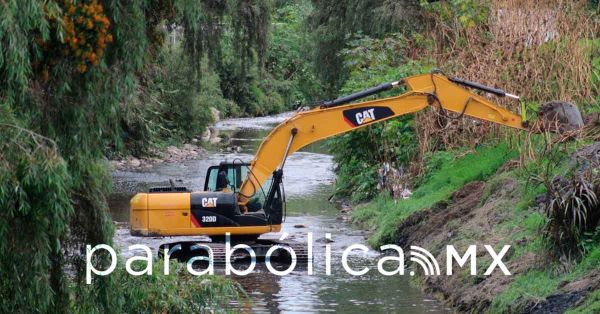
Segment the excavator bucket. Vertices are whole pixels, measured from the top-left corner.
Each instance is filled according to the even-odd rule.
[[[552,101],[542,105],[538,113],[539,122],[543,131],[547,131],[559,133],[559,134],[580,129],[584,126],[584,122],[581,113],[575,105],[567,102],[559,101]]]

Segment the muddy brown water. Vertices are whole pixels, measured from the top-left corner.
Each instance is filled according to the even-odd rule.
[[[342,221],[338,212],[328,201],[333,189],[334,175],[332,157],[327,154],[326,144],[320,143],[306,148],[290,157],[286,164],[284,180],[287,203],[287,217],[283,225],[283,232],[289,234],[287,238],[305,243],[308,232],[313,233],[314,267],[313,274],[309,275],[306,266],[299,266],[290,274],[282,277],[269,273],[264,266],[257,266],[253,273],[244,277],[232,276],[247,292],[249,301],[231,301],[231,308],[242,312],[263,313],[304,313],[327,312],[358,313],[447,313],[451,311],[410,283],[411,276],[382,276],[377,270],[377,264],[380,254],[372,249],[367,254],[357,251],[349,256],[349,265],[354,269],[369,268],[369,272],[361,276],[353,276],[345,271],[341,262],[342,250],[355,243],[366,244],[364,232]],[[207,168],[224,160],[239,158],[249,162],[261,141],[273,126],[287,117],[289,113],[270,117],[224,120],[215,125],[216,129],[230,137],[231,145],[240,147],[241,151],[233,153],[226,150],[209,152],[197,159],[178,163],[165,163],[146,170],[132,171],[115,171],[114,176],[114,193],[110,199],[111,212],[118,227],[115,240],[125,258],[135,254],[126,249],[133,244],[145,244],[156,250],[161,243],[172,242],[182,239],[207,240],[203,237],[141,238],[129,235],[127,223],[129,219],[128,203],[131,196],[152,186],[167,185],[169,179],[181,180],[181,184],[196,190],[202,190]],[[331,232],[333,242],[329,243],[331,250],[331,275],[325,275],[325,245],[324,235]],[[282,233],[262,235],[268,238],[279,238]],[[243,265],[235,268],[243,269]]]

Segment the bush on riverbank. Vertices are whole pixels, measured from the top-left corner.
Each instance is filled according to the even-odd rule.
[[[224,33],[205,33],[206,29],[227,22],[230,47],[229,56],[236,59],[236,80],[245,81],[249,68],[262,68],[261,57],[264,51],[270,13],[264,1],[189,2],[185,1],[141,1],[117,2],[91,0],[79,1],[40,1],[3,1],[0,12],[0,74],[0,149],[0,234],[5,238],[0,245],[0,307],[3,312],[67,312],[77,309],[85,299],[85,312],[122,312],[123,305],[117,297],[126,295],[123,282],[105,278],[97,280],[92,293],[82,294],[85,289],[83,281],[85,245],[112,244],[114,226],[108,212],[106,196],[110,191],[111,179],[105,159],[107,155],[122,153],[140,154],[157,141],[173,137],[186,138],[194,136],[210,123],[209,107],[225,101],[219,95],[222,83],[213,76],[220,71],[215,62],[226,47],[219,45]],[[162,55],[167,35],[176,36],[185,48],[170,55]],[[211,303],[221,291],[208,289],[191,298],[192,306],[200,302]],[[142,281],[139,286],[148,295],[164,296],[168,291]],[[146,303],[148,311],[161,311],[167,307],[157,301]],[[181,301],[190,295],[180,288],[170,297]],[[204,74],[210,78],[204,85]],[[106,266],[106,258],[98,262]],[[212,70],[203,70],[207,64]],[[209,104],[207,98],[216,98]],[[174,287],[176,279],[168,284]]]
[[[223,278],[209,277],[192,277],[178,264],[171,265],[171,276],[162,275],[163,268],[161,263],[155,263],[153,276],[134,277],[119,269],[107,277],[96,277],[90,286],[83,284],[85,268],[83,257],[78,251],[80,243],[76,239],[84,238],[101,243],[112,244],[112,223],[106,211],[94,212],[93,202],[103,202],[103,196],[99,186],[109,180],[97,173],[92,174],[95,181],[87,181],[90,192],[99,193],[92,200],[77,191],[83,187],[76,185],[68,169],[68,163],[60,157],[56,144],[51,140],[20,127],[12,120],[5,119],[8,115],[0,115],[0,165],[2,169],[0,173],[0,217],[0,273],[2,280],[0,284],[0,312],[10,312],[15,309],[25,312],[49,312],[96,313],[108,311],[114,313],[164,312],[189,313],[210,310],[219,311],[232,300],[239,298],[239,288],[230,281]],[[106,269],[107,259],[100,259],[97,264],[99,269]],[[104,169],[103,165],[94,165],[100,169]],[[77,193],[76,199],[69,193]]]
[[[152,275],[132,276],[123,269],[118,267],[107,279],[120,289],[105,291],[101,290],[102,302],[107,302],[104,306],[114,313],[202,313],[209,312],[226,313],[232,300],[238,300],[243,298],[243,293],[238,285],[223,277],[215,276],[194,277],[185,269],[186,265],[172,262],[170,266],[170,275],[163,275],[163,261],[154,262]],[[76,285],[69,287],[73,297],[69,306],[69,312],[76,313],[90,313],[101,312],[101,308],[91,300],[96,299],[100,288],[95,282],[105,279],[98,277],[94,277],[91,285],[82,288]],[[132,267],[136,269],[135,262]],[[121,260],[120,265],[125,264]]]

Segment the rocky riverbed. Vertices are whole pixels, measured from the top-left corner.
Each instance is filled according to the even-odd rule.
[[[148,157],[142,157],[138,158],[133,156],[129,156],[123,159],[115,160],[110,160],[111,167],[115,170],[125,170],[148,169],[153,168],[156,164],[183,162],[183,161],[195,159],[206,154],[207,150],[197,144],[191,144],[187,143],[180,147],[173,146],[169,146],[162,150],[160,149],[152,149]]]

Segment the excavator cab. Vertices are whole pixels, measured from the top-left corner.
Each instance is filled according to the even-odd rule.
[[[228,232],[234,235],[256,236],[270,232],[278,232],[283,218],[283,196],[280,184],[281,178],[277,181],[269,180],[261,187],[257,188],[253,195],[248,195],[250,201],[244,204],[239,204],[238,195],[242,184],[249,174],[249,163],[240,163],[222,162],[217,166],[211,166],[207,171],[203,191],[193,192],[184,187],[173,186],[152,188],[146,193],[139,193],[131,199],[130,219],[132,235],[143,236],[170,235],[207,235],[213,237],[220,237]]]
[[[204,191],[232,192],[239,193],[240,188],[247,177],[250,164],[246,163],[238,163],[222,162],[217,166],[211,166],[207,171],[204,187]],[[245,210],[249,212],[257,212],[262,209],[267,200],[266,191],[270,188],[272,181],[272,177],[265,182],[261,188],[256,191],[253,196],[245,206]]]

